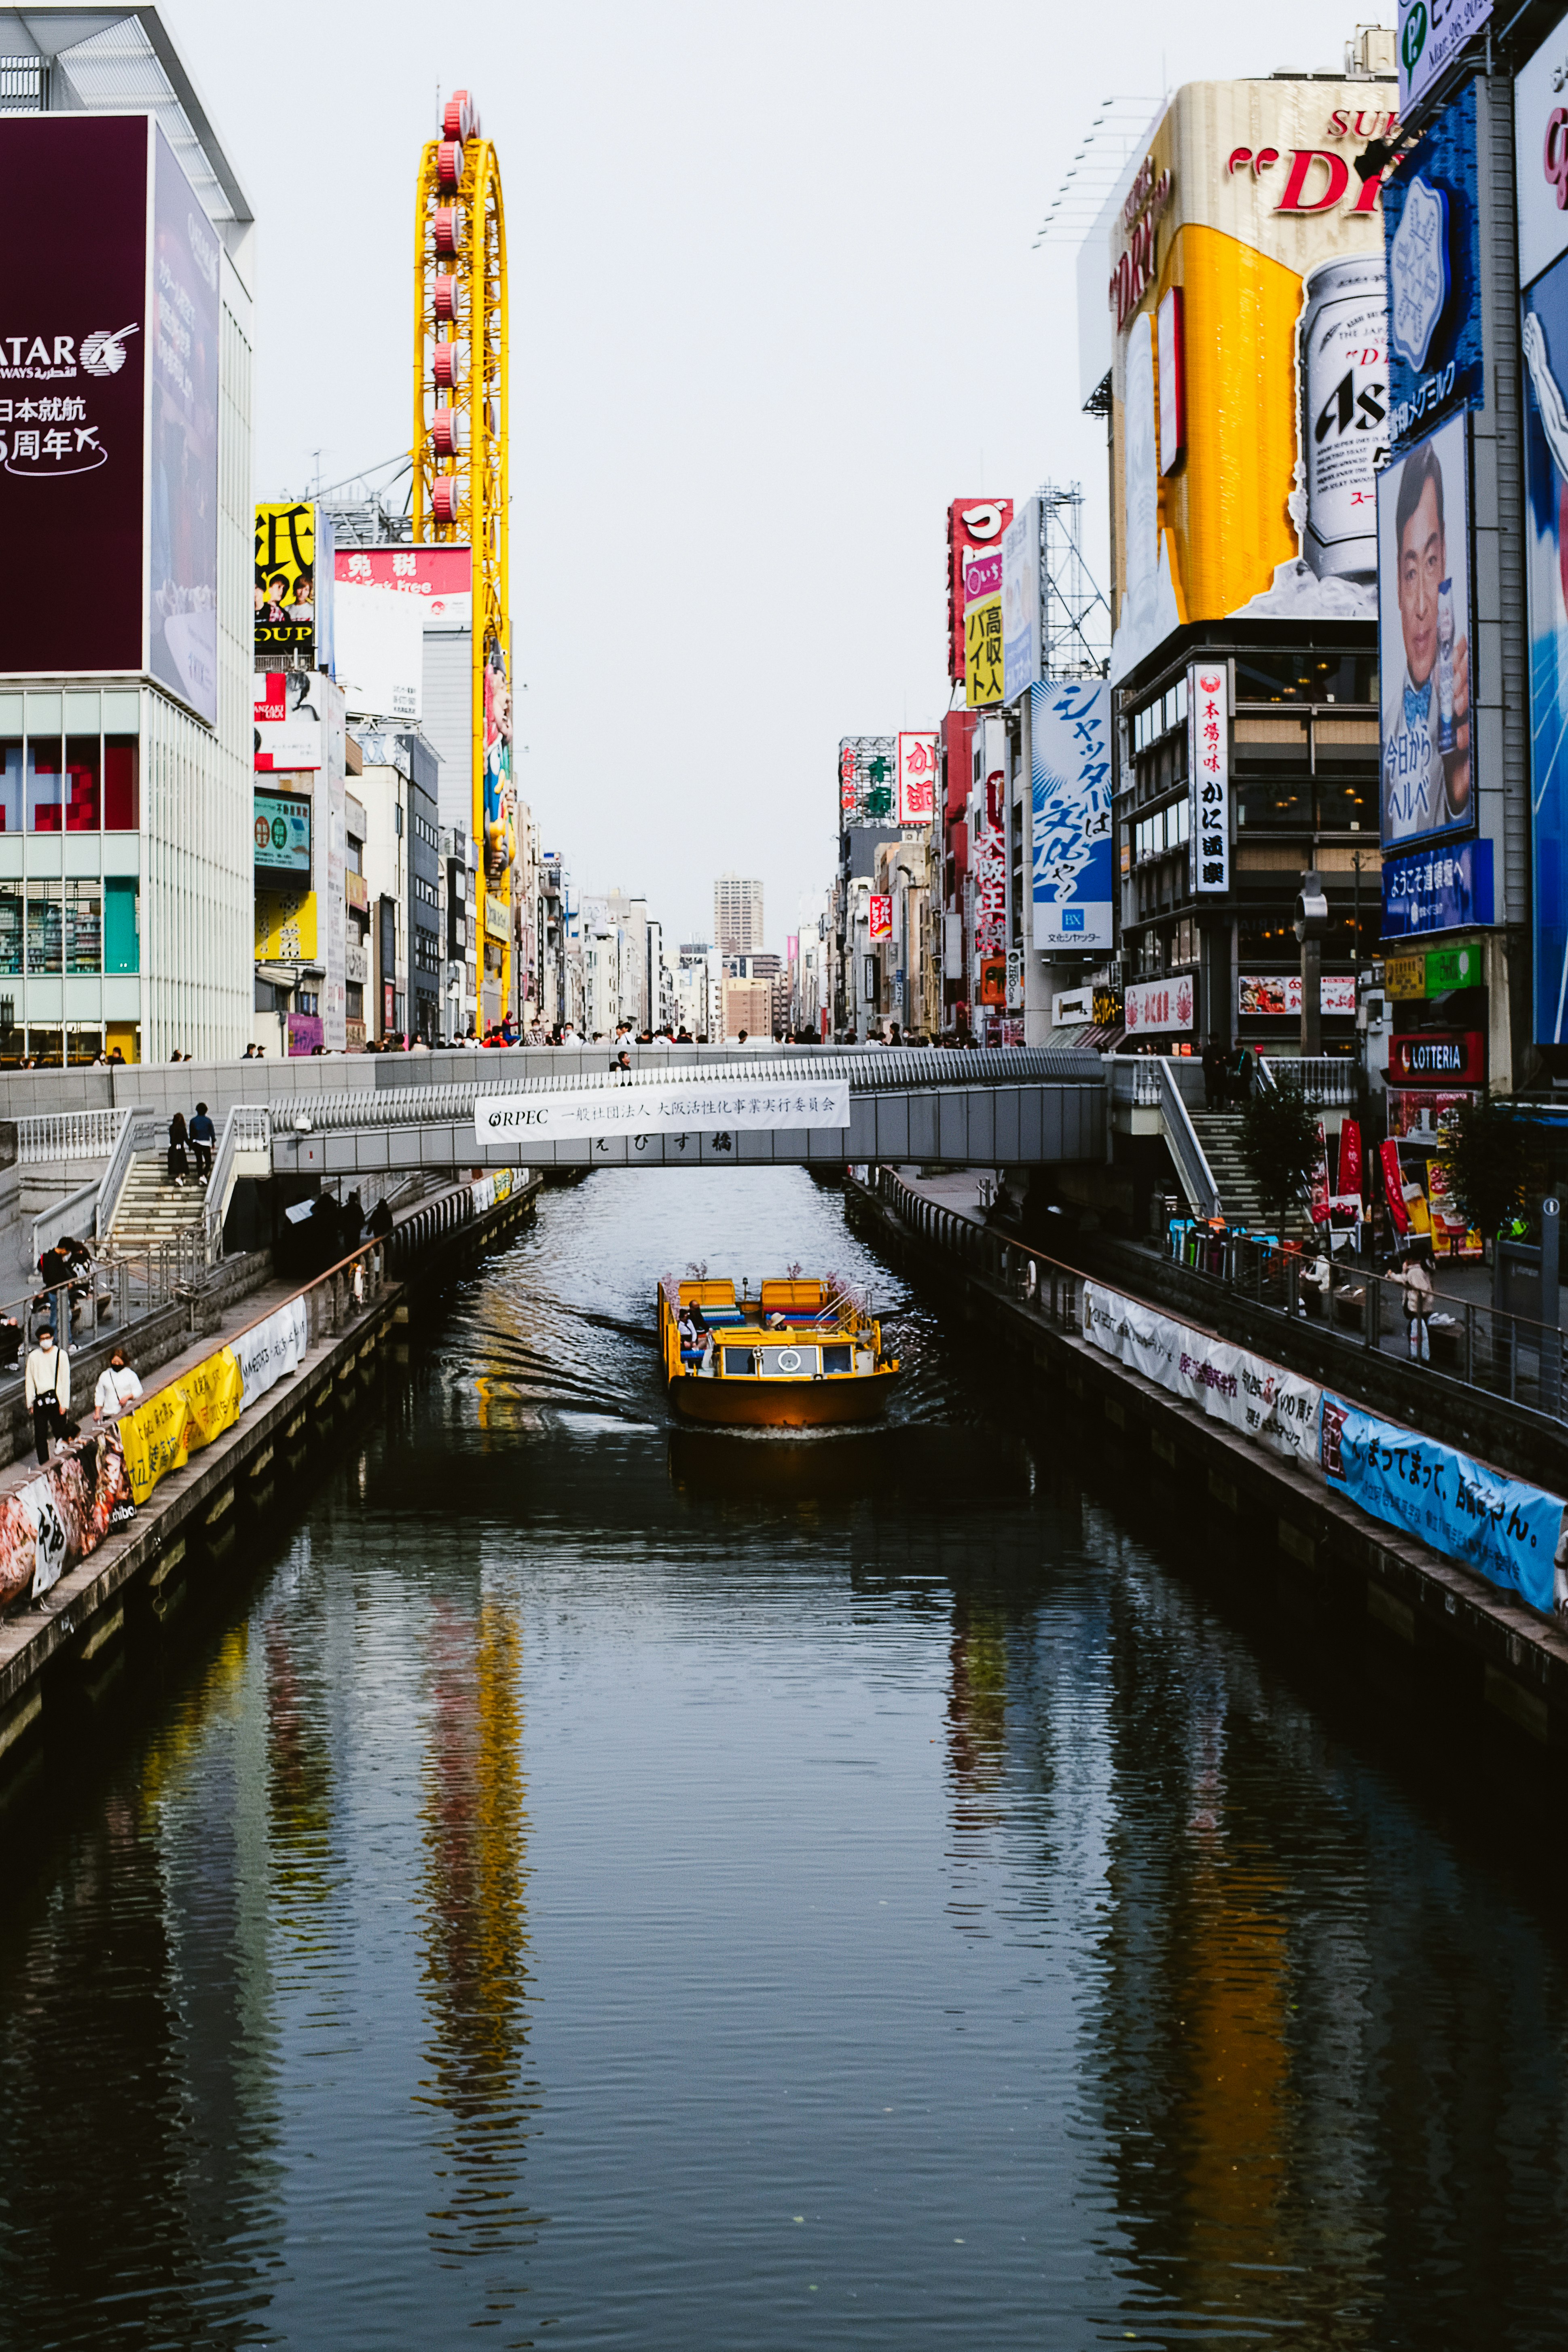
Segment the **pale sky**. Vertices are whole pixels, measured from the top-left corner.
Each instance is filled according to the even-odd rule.
[[[1101,100],[1280,68],[1339,71],[1353,9],[1219,0],[1191,13],[1137,0],[1079,6],[918,0],[673,0],[481,7],[470,0],[273,0],[263,11],[163,1],[259,220],[256,496],[295,493],[333,481],[408,446],[413,178],[440,90],[471,87],[504,175],[510,289],[512,602],[520,786],[582,891],[645,890],[669,939],[710,937],[712,877],[727,867],[764,879],[769,944],[781,950],[802,893],[820,894],[835,864],[837,739],[935,723],[947,705],[944,510],[952,496],[1026,495],[1045,478],[1083,483],[1096,572],[1104,586],[1106,430],[1079,413],[1073,252],[1030,246]]]

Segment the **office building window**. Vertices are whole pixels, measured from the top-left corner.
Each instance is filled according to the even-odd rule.
[[[134,735],[110,735],[104,739],[103,776],[104,827],[109,832],[135,832],[139,826],[139,740]]]
[[[102,886],[97,878],[71,878],[66,882],[66,969],[72,973],[98,973],[102,969]]]

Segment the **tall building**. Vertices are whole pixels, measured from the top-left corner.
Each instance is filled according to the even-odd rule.
[[[728,953],[749,953],[763,949],[764,937],[763,916],[763,888],[761,879],[741,877],[730,872],[719,877],[714,886],[714,940],[719,949]]]
[[[252,209],[156,6],[98,10],[0,8],[6,97],[0,122],[0,178],[34,229],[6,247],[7,312],[27,335],[10,346],[0,508],[7,546],[26,550],[0,587],[0,1061],[89,1062],[103,1045],[134,1058],[237,1055],[251,1030],[253,940],[251,480]]]

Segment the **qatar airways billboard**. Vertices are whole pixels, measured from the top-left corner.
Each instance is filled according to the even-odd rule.
[[[5,676],[150,674],[210,724],[216,720],[218,297],[218,239],[162,134],[147,115],[57,114],[0,118],[0,194],[28,230],[0,253],[0,532],[10,555],[0,587],[0,656]]]

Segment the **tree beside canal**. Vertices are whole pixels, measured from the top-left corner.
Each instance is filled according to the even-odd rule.
[[[1488,1091],[1447,1110],[1441,1123],[1441,1158],[1457,1203],[1467,1221],[1489,1245],[1505,1223],[1522,1209],[1532,1146],[1530,1131],[1512,1099]]]
[[[1279,1220],[1310,1177],[1320,1157],[1319,1124],[1295,1075],[1281,1069],[1273,1087],[1257,1087],[1246,1105],[1240,1147],[1242,1158],[1257,1185],[1264,1205]]]

